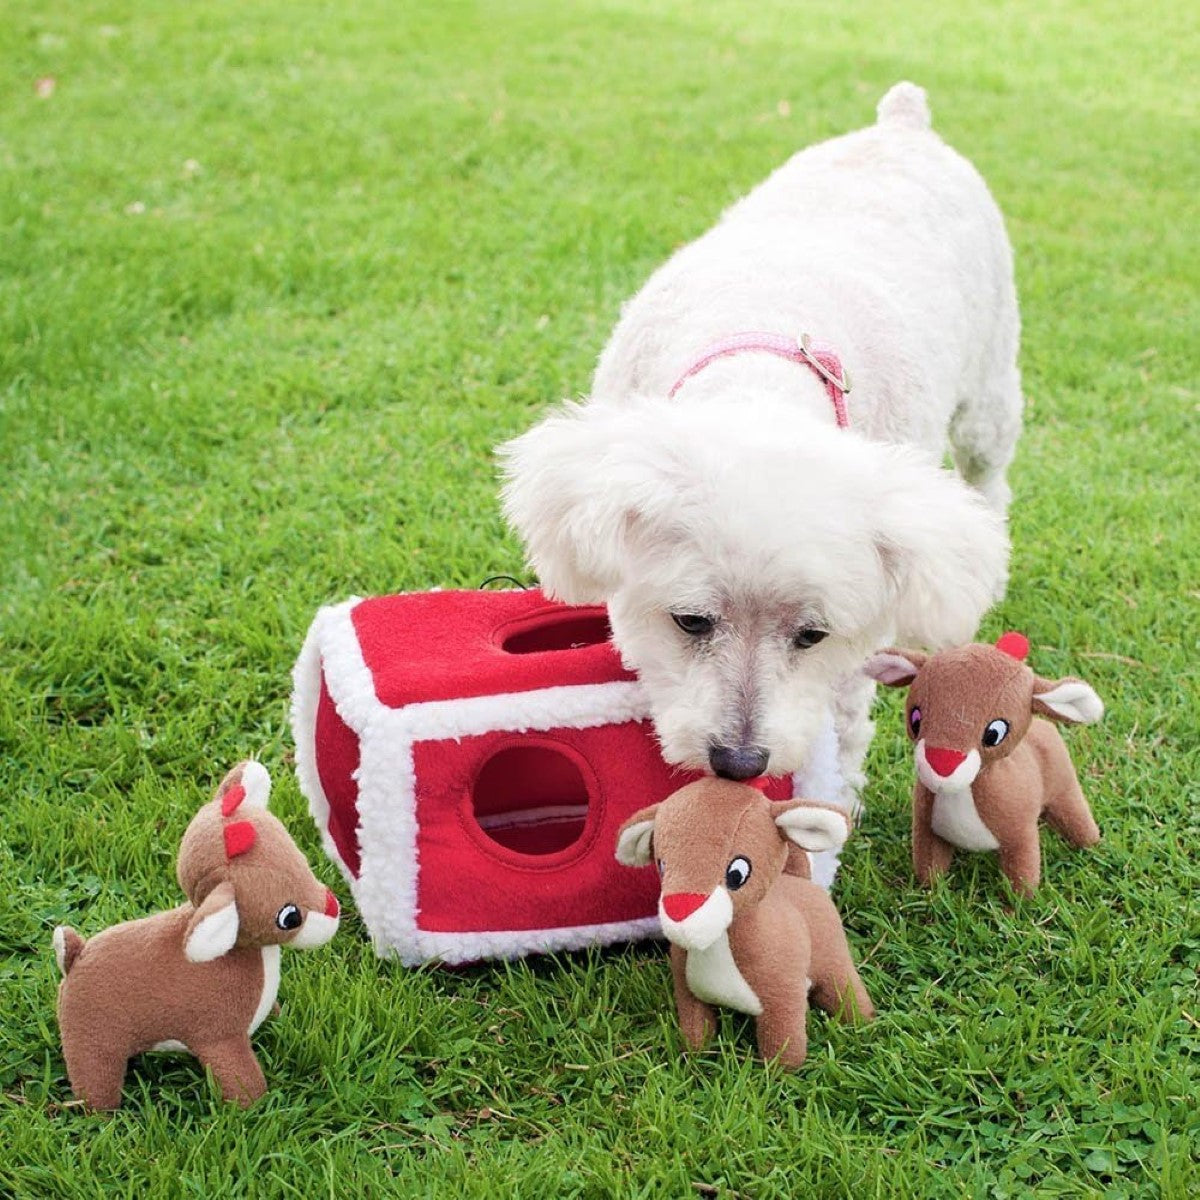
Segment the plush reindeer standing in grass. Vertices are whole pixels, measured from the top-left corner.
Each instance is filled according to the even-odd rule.
[[[994,646],[973,644],[928,655],[905,649],[886,649],[867,661],[866,673],[884,685],[907,688],[906,727],[915,747],[917,779],[913,798],[912,851],[915,874],[926,885],[948,868],[955,849],[999,852],[1000,866],[1016,893],[1032,895],[1041,878],[1039,820],[1042,816],[1072,844],[1081,847],[1093,845],[1101,838],[1064,742],[1052,721],[1073,724],[1099,721],[1104,704],[1088,684],[1071,676],[1052,682],[1037,676],[1025,663],[1030,644],[1021,633],[1005,633]]]
[[[853,963],[839,914],[824,889],[796,873],[806,862],[805,854],[788,859],[793,844],[807,851],[839,850],[849,833],[849,819],[840,810],[806,801],[772,802],[752,786],[711,777],[687,785],[662,802],[631,815],[618,833],[617,860],[635,868],[656,862],[663,882],[658,915],[669,942],[679,1026],[689,1047],[699,1050],[716,1029],[715,1004],[756,1016],[760,1055],[797,1068],[806,1060],[808,993],[817,1005],[848,1020],[873,1017],[874,1009]]]
[[[58,1011],[65,1060],[73,1091],[90,1109],[118,1108],[128,1059],[147,1050],[188,1050],[213,1072],[223,1097],[247,1105],[264,1093],[266,1084],[249,1038],[274,1006],[279,982],[280,946],[316,947],[331,939],[339,924],[339,905],[332,892],[318,881],[282,823],[266,810],[271,780],[261,764],[250,761],[233,769],[187,827],[178,853],[177,876],[189,902],[170,911],[111,927],[86,941],[70,927],[60,926],[54,933],[54,950],[63,978],[59,988]]]

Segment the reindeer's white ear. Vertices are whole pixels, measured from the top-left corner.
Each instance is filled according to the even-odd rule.
[[[189,962],[200,963],[211,961],[229,952],[235,945],[239,929],[239,918],[232,884],[220,883],[211,891],[190,919],[185,936],[184,953]]]
[[[1104,704],[1092,687],[1082,680],[1067,678],[1053,683],[1039,679],[1035,684],[1032,706],[1034,712],[1052,719],[1072,724],[1091,724],[1100,720],[1104,711]],[[1042,692],[1035,689],[1043,684],[1049,689]]]
[[[838,810],[801,801],[781,812],[775,819],[776,824],[786,838],[806,851],[815,852],[840,849],[848,837],[850,828],[848,818]]]
[[[628,867],[644,867],[652,861],[652,838],[657,805],[653,805],[636,813],[624,823],[619,831],[615,856],[618,862]]]
[[[914,651],[890,648],[876,653],[864,663],[863,671],[867,676],[886,686],[899,687],[906,687],[911,684],[927,659],[926,655]]]

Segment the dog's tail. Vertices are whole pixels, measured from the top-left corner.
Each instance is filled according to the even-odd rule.
[[[68,973],[85,944],[85,940],[73,929],[68,926],[58,926],[54,931],[52,941],[57,965],[64,976]]]
[[[919,130],[929,129],[931,125],[931,115],[924,89],[910,82],[904,81],[896,84],[882,97],[877,107],[877,122],[882,125]]]

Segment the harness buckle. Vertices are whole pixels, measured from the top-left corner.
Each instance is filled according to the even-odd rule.
[[[797,339],[798,348],[811,367],[821,376],[840,391],[844,395],[849,393],[853,387],[850,372],[842,364],[841,371],[841,378],[833,374],[817,357],[811,346],[811,336],[806,332],[802,332]]]

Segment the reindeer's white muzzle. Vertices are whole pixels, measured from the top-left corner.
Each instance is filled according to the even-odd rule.
[[[703,950],[712,945],[731,925],[733,914],[732,901],[725,887],[720,885],[706,897],[691,893],[671,893],[661,895],[658,908],[663,934],[673,943],[687,950]]]
[[[981,768],[981,759],[977,750],[973,749],[966,753],[927,746],[924,738],[917,742],[915,753],[917,774],[922,784],[935,793],[950,792],[959,792],[969,789]]]
[[[325,912],[319,913],[315,909],[309,911],[302,926],[290,944],[294,948],[304,949],[317,947],[326,943],[332,938],[338,929],[340,917],[340,908],[333,892],[326,888]]]

